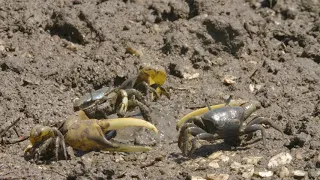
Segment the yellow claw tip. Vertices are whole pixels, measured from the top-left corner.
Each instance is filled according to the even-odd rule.
[[[144,127],[153,131],[157,134],[158,133],[158,129],[152,124],[151,123],[146,121],[142,119],[132,118],[117,118],[115,119],[109,119],[101,120],[99,121],[102,127],[108,127],[104,129],[106,130],[105,131],[111,130],[115,130],[130,126],[135,126]]]
[[[25,153],[29,151],[30,151],[30,148],[31,150],[33,146],[30,144],[25,148],[24,153]]]

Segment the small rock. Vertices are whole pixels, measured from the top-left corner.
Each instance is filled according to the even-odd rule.
[[[194,163],[204,164],[206,161],[206,159],[202,157],[196,159],[195,158]]]
[[[245,178],[250,178],[254,173],[254,165],[249,164],[245,165],[243,165],[237,162],[233,162],[230,167],[231,167],[231,169],[238,171],[242,173],[242,177]]]
[[[65,46],[65,48],[71,51],[77,51],[78,49],[76,45],[70,42],[69,44],[68,42]]]
[[[249,84],[249,88],[250,92],[253,92],[255,88],[256,87],[252,84]]]
[[[258,172],[258,175],[261,177],[270,177],[274,174],[273,173],[272,171],[261,171],[263,172]]]
[[[229,179],[229,175],[227,174],[209,174],[206,176],[206,180],[228,180]]]
[[[205,178],[198,176],[191,176],[191,180],[207,180]]]
[[[3,40],[0,39],[0,51],[4,51],[5,49],[4,43],[5,44]]]
[[[293,175],[296,177],[302,177],[306,176],[307,172],[300,170],[295,170],[294,172],[293,170]]]
[[[210,168],[211,167],[216,169],[220,167],[217,161],[215,160],[209,163]]]
[[[258,163],[262,158],[263,157],[258,157],[250,156],[248,157],[244,157],[242,160],[246,162],[246,164],[250,164],[257,165]]]
[[[301,160],[303,159],[303,157],[301,153],[302,152],[297,152],[295,156],[296,159]]]
[[[289,176],[290,174],[290,173],[288,169],[289,168],[283,167],[282,167],[279,174],[280,178],[284,178]]]
[[[197,78],[201,75],[198,73],[190,74],[188,73],[183,73],[183,74],[184,79],[190,79],[188,80]]]
[[[192,68],[193,67],[186,66],[182,66],[179,64],[171,63],[169,66],[170,74],[171,74],[177,77],[187,79],[189,80],[197,78],[201,75]]]
[[[230,75],[225,75],[222,80],[223,83],[227,85],[230,85],[236,83],[236,81],[234,81],[238,78],[237,77]]]
[[[320,177],[320,170],[314,169],[310,169],[308,172],[310,178],[313,179],[317,179],[319,177],[320,179],[319,175]]]
[[[218,158],[223,162],[228,162],[230,158],[229,157],[225,155],[222,155]]]
[[[223,154],[222,151],[219,151],[215,152],[208,156],[208,158],[213,160],[217,158]]]
[[[231,169],[238,171],[241,167],[242,165],[241,164],[237,162],[233,162],[230,167],[231,167]]]
[[[138,57],[142,57],[143,55],[142,51],[140,50],[142,49],[138,49],[133,47],[127,47],[126,49],[126,53],[128,53],[134,55]]]
[[[289,153],[283,152],[281,153],[280,153],[274,156],[270,159],[268,164],[268,168],[272,168],[282,165],[288,164],[292,161],[292,157]]]
[[[255,89],[260,90],[261,89],[263,85],[259,84],[255,86]]]
[[[251,178],[253,176],[254,172],[254,166],[252,165],[245,165],[248,167],[245,167],[242,173],[242,177],[246,178],[247,179]]]
[[[154,24],[153,26],[153,30],[157,33],[159,33],[161,30],[158,24]]]
[[[121,161],[125,161],[124,160],[122,155],[116,155],[115,158],[115,162],[117,162],[117,163]]]

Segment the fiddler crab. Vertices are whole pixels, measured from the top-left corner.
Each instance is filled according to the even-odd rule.
[[[260,130],[261,132],[264,146],[266,146],[266,134],[264,125],[268,125],[275,129],[283,134],[282,130],[275,124],[270,119],[262,117],[257,116],[252,119],[248,117],[259,108],[260,108],[261,104],[257,101],[247,102],[231,102],[231,95],[226,103],[214,106],[207,105],[207,111],[200,116],[197,116],[206,110],[202,109],[202,112],[194,112],[189,114],[178,122],[177,129],[180,129],[178,140],[178,145],[182,152],[184,156],[189,156],[195,151],[196,147],[196,141],[199,140],[214,141],[222,138],[225,142],[235,146],[240,145],[243,136],[247,134],[251,134],[256,131]],[[191,138],[191,144],[191,148],[189,148],[189,142]],[[250,121],[247,123],[248,119]],[[198,114],[195,116],[193,115]]]
[[[161,66],[157,65],[143,65],[140,67],[139,74],[124,81],[119,87],[112,89],[108,87],[104,87],[102,88],[87,94],[78,99],[75,100],[74,105],[74,110],[76,111],[83,110],[88,117],[94,119],[106,119],[109,115],[116,114],[120,117],[125,117],[127,112],[128,111],[134,109],[135,107],[139,107],[142,116],[146,121],[152,122],[150,114],[150,110],[148,106],[148,102],[146,100],[150,101],[154,101],[160,98],[160,96],[164,95],[168,98],[170,98],[169,93],[162,86],[166,80],[166,73],[165,69]],[[116,136],[116,131],[111,131],[106,134],[107,139],[110,139]]]
[[[152,100],[150,101],[156,100],[162,95],[169,97],[168,93],[162,86],[166,80],[166,73],[163,67],[159,66],[143,66],[137,75],[128,79],[122,83],[119,87],[113,89],[106,87],[97,90],[85,95],[74,102],[74,107],[75,111],[83,110],[89,118],[106,118],[110,115],[115,113],[120,117],[124,117],[127,111],[132,109],[136,107],[139,107],[141,114],[145,120],[151,122],[150,112],[147,101],[144,99]]]
[[[116,134],[116,130],[128,126],[138,126],[153,130],[157,133],[158,131],[155,126],[151,124],[150,112],[144,97],[148,97],[152,101],[157,100],[161,95],[170,96],[162,86],[166,80],[166,74],[164,69],[160,66],[143,66],[140,70],[138,75],[125,81],[117,88],[113,89],[105,87],[88,94],[78,99],[74,103],[74,108],[76,113],[68,119],[57,129],[53,127],[38,125],[32,128],[30,135],[30,144],[24,151],[36,157],[36,161],[42,155],[52,151],[54,149],[56,158],[59,159],[59,151],[67,160],[67,154],[66,145],[72,147],[72,149],[80,151],[90,151],[97,150],[130,152],[147,151],[152,148],[145,146],[135,146],[116,143],[112,139]],[[145,120],[133,118],[124,118],[127,111],[138,106],[142,115]],[[116,114],[121,118],[110,119],[106,119],[112,114]]]
[[[25,149],[25,153],[33,154],[36,160],[39,160],[39,156],[48,152],[48,146],[55,148],[55,156],[58,161],[59,152],[63,153],[64,159],[68,159],[66,145],[70,146],[74,150],[85,152],[93,151],[97,150],[106,151],[135,152],[140,152],[149,151],[152,147],[144,146],[138,146],[122,144],[107,139],[105,135],[107,131],[117,130],[122,128],[131,126],[144,127],[158,133],[158,131],[156,127],[150,123],[144,120],[135,118],[126,118],[104,119],[99,120],[95,119],[89,119],[86,115],[84,111],[79,111],[62,123],[62,125],[57,129],[52,127],[37,125],[32,128],[30,135],[30,145]]]

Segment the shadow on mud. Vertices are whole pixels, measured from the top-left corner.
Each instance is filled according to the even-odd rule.
[[[172,158],[176,163],[180,164],[191,159],[195,159],[201,157],[206,157],[206,158],[213,153],[219,151],[239,151],[246,150],[250,147],[242,146],[235,147],[223,142],[214,144],[207,145],[203,145],[195,150],[195,152],[191,155],[187,157],[188,156],[183,156],[182,153],[171,153],[170,155]]]

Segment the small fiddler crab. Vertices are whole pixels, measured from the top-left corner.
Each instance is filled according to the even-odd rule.
[[[142,116],[146,121],[152,122],[149,106],[147,101],[154,101],[160,98],[160,96],[164,95],[168,98],[170,98],[169,93],[162,86],[166,80],[166,73],[165,69],[161,66],[153,65],[143,65],[140,67],[139,74],[126,80],[118,87],[113,89],[108,87],[104,87],[102,88],[87,94],[78,99],[75,100],[74,105],[74,110],[76,111],[83,110],[89,118],[96,119],[106,119],[109,115],[116,114],[120,117],[125,117],[127,112],[135,108],[135,107],[139,107]],[[116,131],[111,131],[106,134],[108,139],[112,138],[116,135]]]
[[[122,128],[131,126],[140,127],[144,127],[158,133],[158,131],[156,127],[150,123],[144,120],[135,118],[126,118],[104,119],[99,120],[95,119],[89,119],[86,115],[84,111],[78,111],[61,124],[59,129],[52,127],[37,125],[32,128],[30,135],[30,145],[25,150],[25,154],[32,154],[36,160],[39,160],[41,155],[50,153],[54,150],[57,161],[62,152],[63,159],[68,159],[67,152],[71,158],[74,154],[69,154],[71,152],[66,147],[66,145],[70,147],[74,150],[85,152],[96,151],[109,151],[132,152],[142,152],[151,150],[151,147],[147,146],[139,146],[123,144],[119,143],[107,138],[105,134],[110,131],[117,130]]]
[[[248,117],[262,105],[258,101],[242,102],[230,103],[231,99],[231,95],[226,103],[220,105],[212,106],[210,107],[207,103],[207,112],[199,116],[195,116],[181,119],[178,123],[177,129],[180,129],[178,140],[178,145],[181,150],[184,156],[188,156],[192,155],[196,148],[196,141],[199,140],[214,141],[219,139],[223,139],[225,143],[235,146],[240,145],[244,135],[252,135],[253,132],[260,130],[261,132],[264,146],[266,146],[266,133],[264,125],[268,125],[275,129],[283,134],[283,130],[268,118],[256,116],[252,119]],[[191,148],[189,148],[190,139],[189,138],[193,136],[191,143]]]
[[[74,105],[75,111],[83,110],[89,118],[106,118],[110,115],[115,113],[120,117],[124,117],[127,111],[136,107],[139,107],[141,114],[145,120],[151,122],[150,112],[146,98],[152,101],[158,99],[162,95],[166,95],[169,99],[169,95],[167,92],[162,86],[166,80],[166,73],[164,69],[160,66],[142,66],[140,70],[138,75],[130,78],[123,82],[119,87],[112,89],[108,87],[104,87],[102,88],[87,94],[80,98],[75,100]]]

